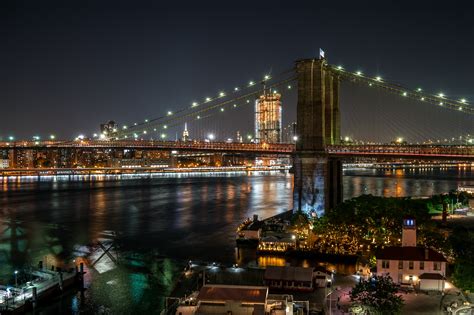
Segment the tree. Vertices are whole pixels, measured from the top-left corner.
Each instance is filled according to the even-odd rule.
[[[402,298],[397,294],[397,289],[390,276],[375,276],[368,280],[362,280],[350,291],[350,296],[353,306],[361,307],[370,314],[399,314],[404,303]]]
[[[455,285],[465,290],[474,290],[474,263],[473,259],[474,255],[474,231],[468,229],[464,227],[456,227],[452,232],[450,236],[451,245],[455,256],[455,264],[453,277]]]

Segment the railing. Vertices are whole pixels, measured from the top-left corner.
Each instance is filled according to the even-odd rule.
[[[474,146],[453,146],[431,145],[340,145],[336,146],[331,146],[327,147],[327,153],[336,156],[386,156],[409,157],[415,158],[420,157],[461,158],[474,159]]]
[[[287,154],[294,152],[294,145],[290,144],[249,143],[208,142],[202,141],[165,141],[143,140],[117,140],[113,141],[93,140],[79,140],[77,141],[27,141],[5,142],[0,142],[0,148],[6,149],[9,148],[33,148],[35,149],[48,148],[52,149],[57,148],[125,148],[150,149],[159,149],[203,151],[227,151],[250,152],[277,153]]]
[[[112,141],[96,140],[79,140],[77,141],[30,141],[0,142],[0,149],[10,149],[14,148],[21,149],[65,149],[70,148],[74,149],[89,148],[129,148],[134,149],[200,151],[244,152],[279,154],[291,154],[295,152],[295,145],[282,143],[275,144],[265,143],[238,143],[230,142],[180,141],[129,140],[116,140]],[[448,145],[383,145],[372,144],[368,145],[335,145],[326,147],[326,153],[335,156],[384,156],[415,157],[465,158],[474,159],[474,146]]]

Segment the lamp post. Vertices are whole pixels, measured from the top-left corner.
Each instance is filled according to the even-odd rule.
[[[15,287],[19,286],[18,285],[17,280],[18,270],[16,270],[14,271],[15,281]]]

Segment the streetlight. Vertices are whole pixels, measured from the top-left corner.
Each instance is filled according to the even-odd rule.
[[[50,139],[53,140],[55,139],[55,135],[50,135]]]
[[[211,133],[211,134],[208,135],[208,139],[211,141],[215,139],[215,135]]]
[[[298,136],[294,135],[293,137],[293,141],[295,141],[295,143],[298,139]]]
[[[13,142],[14,138],[13,136],[9,136],[8,138],[11,142],[12,140]]]
[[[15,278],[15,287],[19,287],[18,286],[17,280],[18,270],[15,270],[14,272]]]

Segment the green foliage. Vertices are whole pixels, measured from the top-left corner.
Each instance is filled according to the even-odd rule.
[[[353,303],[353,306],[359,306],[367,310],[369,314],[399,314],[404,303],[402,298],[397,293],[397,289],[390,276],[375,276],[368,280],[362,280],[354,287],[350,293],[351,302]]]
[[[454,283],[459,287],[465,290],[469,290],[474,291],[474,231],[468,229],[464,227],[456,227],[453,231],[450,237],[451,244],[456,260],[453,277]]]

